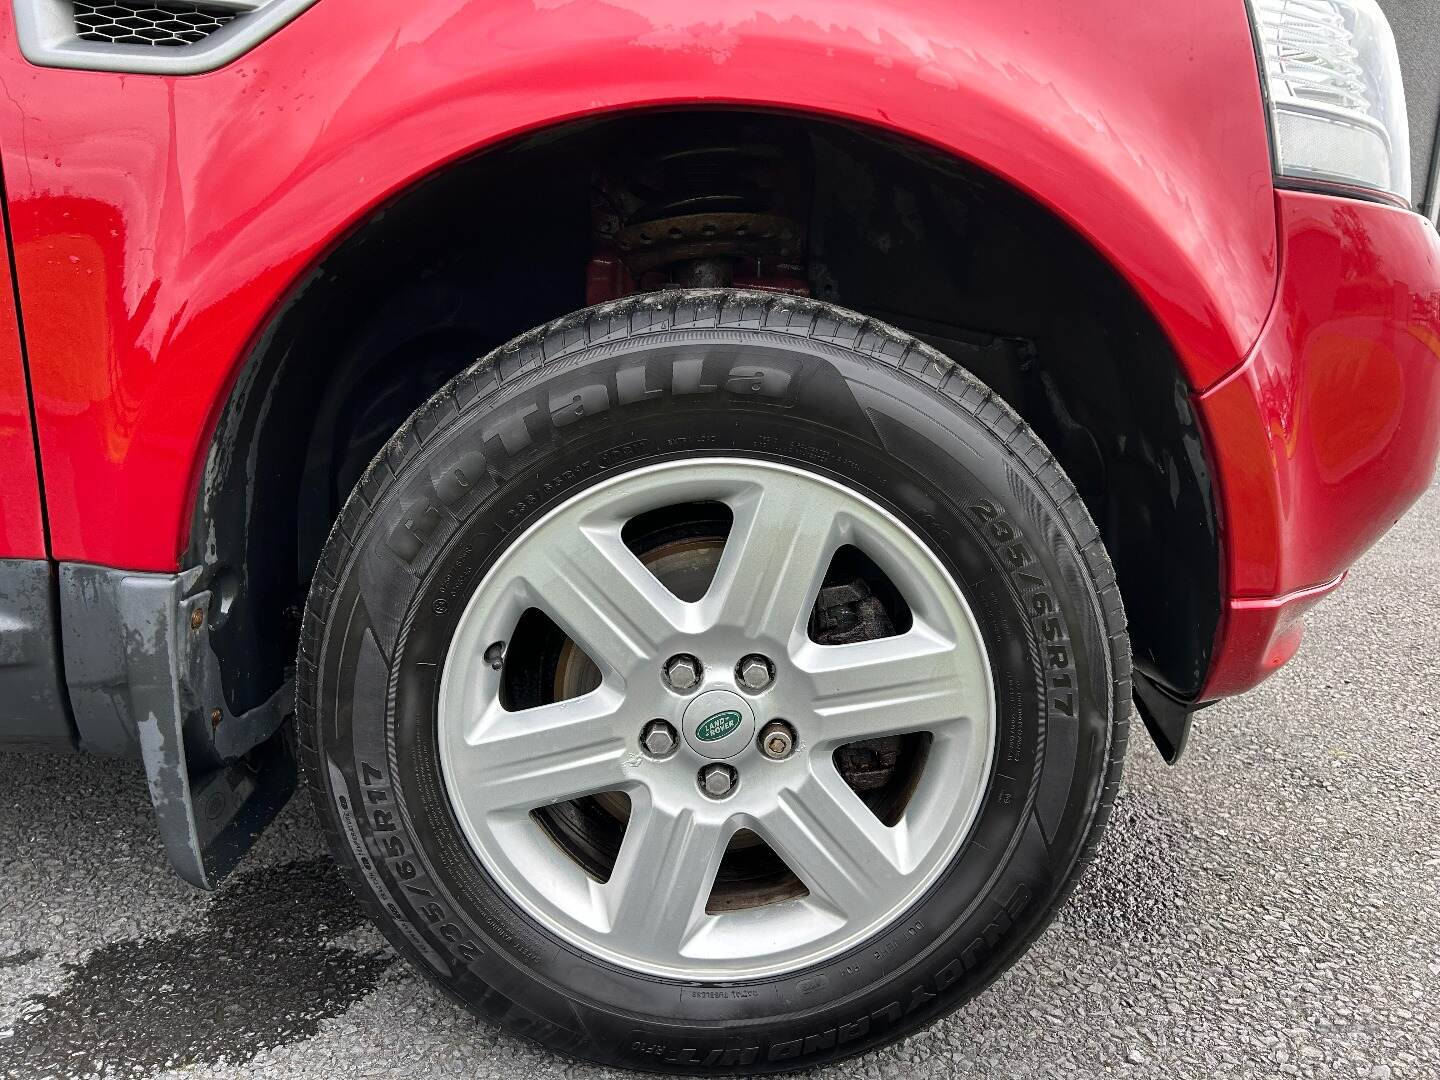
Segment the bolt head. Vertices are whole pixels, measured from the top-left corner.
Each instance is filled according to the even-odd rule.
[[[752,692],[759,692],[768,687],[773,678],[773,670],[767,659],[757,655],[752,655],[743,659],[738,666],[737,673],[739,681],[744,688]]]
[[[700,664],[695,658],[683,654],[672,659],[666,664],[665,675],[668,683],[675,690],[685,692],[693,689],[700,683]]]
[[[735,776],[733,771],[729,766],[717,763],[706,767],[701,772],[701,783],[705,792],[712,797],[719,798],[728,795],[735,785]]]
[[[664,721],[656,720],[647,725],[642,734],[642,744],[647,752],[656,757],[664,757],[673,751],[676,745],[676,735],[671,725]]]
[[[781,760],[790,756],[794,751],[795,739],[794,733],[784,721],[776,720],[766,725],[760,736],[760,748],[764,756],[773,760]]]

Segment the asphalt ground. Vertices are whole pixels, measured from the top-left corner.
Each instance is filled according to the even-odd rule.
[[[969,1007],[900,1044],[819,1073],[816,1077],[1440,1077],[1440,570],[1439,484],[1311,618],[1311,633],[1299,659],[1259,691],[1203,713],[1183,764],[1167,768],[1141,736],[1133,740],[1126,784],[1100,858],[1059,918],[1023,961]],[[164,863],[142,778],[131,764],[97,759],[0,755],[0,1076],[188,1076],[582,1078],[622,1075],[560,1059],[476,1021],[426,986],[367,924],[325,855],[309,805],[297,798],[217,895],[197,893],[174,877]]]

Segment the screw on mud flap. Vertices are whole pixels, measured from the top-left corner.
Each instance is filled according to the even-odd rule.
[[[197,606],[192,609],[189,622],[191,630],[198,632],[202,627],[204,620],[204,610],[202,606]]]
[[[701,787],[705,794],[713,798],[723,798],[729,795],[737,785],[738,775],[734,768],[724,763],[714,763],[701,769],[698,778]]]
[[[670,687],[678,692],[687,692],[695,688],[701,681],[701,664],[695,657],[685,654],[680,654],[668,659],[664,671],[666,680]]]
[[[676,732],[673,726],[663,719],[656,719],[648,723],[642,731],[641,742],[647,753],[654,757],[661,758],[669,755],[675,748],[678,742]]]
[[[763,755],[773,760],[783,760],[793,753],[795,742],[795,733],[788,723],[779,719],[768,722],[761,731],[758,742]]]

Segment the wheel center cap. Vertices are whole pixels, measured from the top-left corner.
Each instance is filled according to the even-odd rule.
[[[707,758],[724,759],[732,757],[741,752],[755,737],[755,722],[753,713],[747,701],[737,693],[722,689],[714,689],[701,694],[692,700],[685,710],[681,726],[686,741],[695,752]]]

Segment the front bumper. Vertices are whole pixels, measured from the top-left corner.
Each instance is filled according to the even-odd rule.
[[[1202,699],[1215,699],[1249,690],[1291,658],[1301,644],[1304,612],[1338,585],[1351,564],[1391,526],[1431,483],[1440,450],[1440,239],[1428,221],[1418,215],[1385,206],[1326,196],[1277,191],[1282,276],[1274,307],[1258,343],[1241,367],[1197,398],[1214,461],[1224,544],[1225,608]]]

